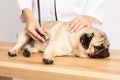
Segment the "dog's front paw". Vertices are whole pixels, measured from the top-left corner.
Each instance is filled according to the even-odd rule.
[[[43,58],[42,61],[46,64],[53,64],[54,62],[54,60],[50,59]]]
[[[23,56],[26,57],[30,57],[30,55],[31,55],[29,50],[28,49],[24,49]]]
[[[16,53],[8,52],[8,54],[10,57],[14,57],[18,55]]]

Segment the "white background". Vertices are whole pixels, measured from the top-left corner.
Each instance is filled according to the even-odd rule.
[[[20,9],[19,8],[16,0],[0,0],[0,42],[15,42],[16,40],[16,36],[19,31],[23,28],[26,26],[20,22],[19,17],[20,13]],[[107,34],[110,41],[110,48],[113,49],[120,49],[120,0],[104,0],[106,1],[105,10],[105,14],[104,18],[105,16],[104,24],[103,26],[99,26],[100,29],[104,30]],[[14,79],[17,80],[19,79]]]
[[[19,21],[20,10],[19,8],[16,0],[0,0],[0,42],[15,42],[16,40],[16,36],[17,34],[21,29],[25,27],[25,25],[21,23],[20,19]],[[110,48],[113,49],[120,49],[120,35],[119,37],[120,31],[120,8],[119,10],[120,4],[120,0],[104,0],[106,1],[105,8],[104,24],[103,26],[99,26],[99,28],[106,32],[110,41]]]

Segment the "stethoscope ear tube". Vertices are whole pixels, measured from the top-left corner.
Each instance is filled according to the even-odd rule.
[[[56,0],[54,0],[54,7],[55,17],[56,21],[58,21],[57,14],[56,4]]]
[[[37,3],[38,7],[38,20],[41,27],[41,18],[40,7],[40,1],[38,0],[37,1],[38,5]]]
[[[40,5],[40,1],[38,0],[37,1],[38,5],[37,3],[38,7],[38,20],[41,27],[41,18]],[[56,0],[54,0],[54,8],[55,16],[55,20],[58,21],[57,14],[56,4]]]

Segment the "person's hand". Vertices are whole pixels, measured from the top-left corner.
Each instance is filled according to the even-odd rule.
[[[24,11],[23,14],[25,18],[26,24],[26,30],[27,34],[33,38],[35,40],[36,40],[40,41],[45,42],[44,38],[40,36],[42,35],[46,35],[46,34],[41,28],[37,19],[35,18],[34,17],[30,12],[28,9]]]
[[[26,28],[27,34],[31,36],[34,40],[42,41],[45,42],[44,38],[41,37],[41,35],[46,35],[42,29],[41,28],[38,21],[35,19],[31,19],[28,23],[27,21]]]
[[[73,32],[79,32],[81,29],[86,28],[86,29],[91,27],[94,19],[92,17],[88,16],[80,16],[74,19],[68,23],[68,31]]]

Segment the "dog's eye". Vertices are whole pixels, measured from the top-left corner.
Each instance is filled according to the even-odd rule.
[[[94,46],[94,48],[98,50],[102,49],[102,47],[100,46]]]
[[[104,45],[102,44],[98,46],[94,46],[95,51],[102,50],[100,49],[104,49]]]

